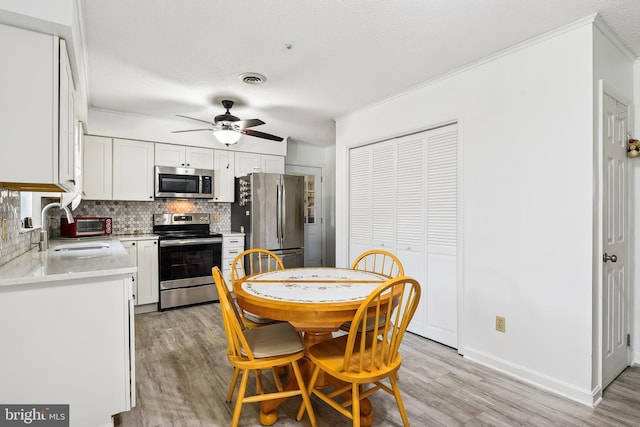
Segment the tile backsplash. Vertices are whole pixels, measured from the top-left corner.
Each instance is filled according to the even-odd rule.
[[[190,212],[207,213],[211,214],[211,232],[225,232],[231,230],[230,203],[217,203],[194,200],[174,200],[166,199],[151,202],[121,201],[98,201],[86,200],[81,202],[77,209],[72,212],[74,216],[98,216],[111,217],[113,221],[113,235],[151,234],[153,225],[152,216],[156,213],[185,213]],[[54,209],[51,214],[55,215],[49,220],[51,236],[60,236],[59,230],[61,211]],[[216,213],[219,217],[219,222],[214,222]],[[43,204],[55,200],[43,200]]]
[[[231,228],[231,205],[227,203],[216,203],[204,201],[197,201],[164,199],[151,202],[119,201],[82,201],[72,216],[104,216],[113,218],[113,235],[152,234],[152,217],[154,213],[185,213],[190,212],[207,213],[211,214],[211,224],[210,228],[212,232],[228,232]],[[0,238],[0,266],[23,254],[36,246],[40,237],[40,228],[29,231],[21,230],[20,193],[0,186],[0,228],[3,220],[6,220],[7,234],[5,239]],[[51,237],[59,237],[60,218],[63,214],[60,209],[49,209],[48,226]],[[43,198],[42,206],[59,200],[50,198]]]
[[[0,238],[0,265],[4,264],[26,252],[37,244],[40,236],[39,229],[35,230],[21,232],[20,201],[20,193],[6,188],[0,187],[0,228],[3,220],[6,220],[7,233],[5,239]]]

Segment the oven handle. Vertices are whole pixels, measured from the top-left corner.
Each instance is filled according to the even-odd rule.
[[[160,247],[186,246],[187,245],[212,244],[222,243],[222,238],[198,238],[194,239],[160,240]]]

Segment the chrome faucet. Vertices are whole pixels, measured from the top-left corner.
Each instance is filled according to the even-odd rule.
[[[39,246],[39,251],[46,251],[48,248],[48,233],[46,225],[46,213],[50,208],[55,207],[62,209],[65,213],[67,218],[68,223],[73,223],[74,219],[71,212],[67,206],[61,206],[61,204],[57,202],[47,204],[42,210],[40,239]]]

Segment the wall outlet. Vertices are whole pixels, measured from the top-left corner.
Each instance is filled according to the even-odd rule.
[[[503,332],[503,333],[506,332],[506,318],[501,316],[496,316],[496,331]]]
[[[220,215],[219,213],[215,213],[213,216],[213,219],[215,223],[220,222]]]
[[[1,238],[2,240],[6,240],[7,238],[7,221],[6,219],[2,219],[1,226]]]

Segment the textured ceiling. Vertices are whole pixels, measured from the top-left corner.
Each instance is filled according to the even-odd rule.
[[[179,0],[81,0],[86,54],[89,107],[175,119],[177,113],[209,120],[223,111],[218,101],[229,98],[238,102],[231,112],[243,119],[260,118],[267,123],[254,129],[317,145],[334,144],[334,119],[351,110],[389,96],[536,36],[597,13],[636,57],[640,54],[640,0],[375,0],[277,0]],[[259,72],[268,78],[262,86],[247,86],[237,77],[244,72]],[[194,123],[178,118],[177,127],[186,130]]]

